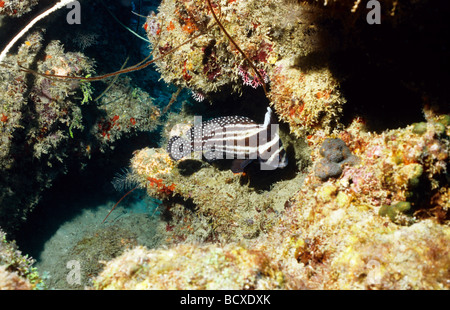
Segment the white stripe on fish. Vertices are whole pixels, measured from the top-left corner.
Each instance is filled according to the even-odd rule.
[[[242,172],[246,165],[253,159],[259,159],[262,170],[272,170],[278,168],[284,168],[287,164],[287,157],[278,134],[278,124],[272,124],[272,112],[269,106],[266,112],[263,125],[259,125],[249,118],[242,116],[227,116],[215,118],[198,124],[194,121],[195,125],[187,132],[187,138],[183,138],[179,136],[174,136],[169,140],[167,149],[172,159],[177,160],[190,156],[193,151],[202,151],[205,158],[210,161],[220,159],[230,159],[245,160],[238,165],[233,164],[232,167],[233,172]]]

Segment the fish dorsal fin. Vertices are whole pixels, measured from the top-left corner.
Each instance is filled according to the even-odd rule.
[[[274,113],[273,112],[270,106],[268,108],[267,106],[267,111],[265,115],[263,126],[265,128],[266,128],[271,124],[278,124],[278,120],[276,114]]]
[[[265,116],[264,120],[263,127],[268,127],[272,120],[272,111],[270,107],[268,107]]]

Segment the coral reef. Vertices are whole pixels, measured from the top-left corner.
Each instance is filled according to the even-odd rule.
[[[0,3],[0,15],[6,15],[15,17],[19,17],[28,12],[38,3],[38,0],[1,0]]]
[[[38,77],[33,80],[17,66],[7,68],[0,67],[0,79],[1,87],[5,90],[0,93],[1,104],[0,109],[1,120],[0,129],[1,142],[0,151],[0,168],[3,172],[0,183],[4,189],[0,195],[0,222],[2,227],[12,231],[16,229],[18,224],[25,219],[27,214],[37,202],[42,191],[51,184],[58,174],[66,171],[68,157],[76,158],[80,161],[87,156],[86,142],[73,139],[73,134],[79,135],[83,128],[81,111],[76,99],[79,84],[62,81],[53,81],[43,77]],[[93,62],[80,53],[66,52],[58,41],[51,41],[44,50],[44,59],[37,62],[37,66],[44,72],[57,72],[70,75],[82,75],[93,71]],[[19,48],[17,55],[7,56],[6,63],[14,63],[18,62],[23,66],[30,66],[37,54],[42,48],[43,35],[39,31],[30,34]]]
[[[348,97],[343,88],[352,79],[358,79],[360,75],[366,85],[360,86],[357,81],[353,81],[355,89],[369,87],[372,82],[364,73],[363,66],[370,70],[391,70],[391,63],[396,63],[395,72],[407,72],[410,61],[400,57],[401,53],[391,53],[385,49],[391,44],[408,55],[408,59],[412,59],[413,55],[422,55],[415,41],[408,41],[406,32],[401,24],[413,23],[414,18],[418,18],[431,28],[439,26],[430,23],[428,14],[419,15],[426,4],[425,0],[414,1],[414,5],[406,1],[381,0],[380,18],[384,21],[374,32],[366,20],[368,9],[356,1],[215,1],[214,6],[221,23],[239,47],[258,70],[258,75],[237,48],[216,24],[208,8],[207,1],[165,1],[160,5],[158,14],[150,14],[144,27],[154,50],[160,57],[155,63],[165,82],[191,89],[196,100],[206,98],[213,100],[224,93],[235,92],[241,94],[247,86],[257,87],[262,85],[261,77],[270,87],[266,91],[273,107],[279,118],[290,125],[291,132],[301,139],[322,129],[330,133],[334,130],[341,130],[345,127],[341,119]],[[426,77],[434,75],[421,65],[411,74],[400,88],[406,87],[420,92],[419,85],[434,92],[436,87]],[[418,37],[423,36],[423,28],[414,27],[413,32]],[[439,44],[448,44],[438,37]],[[442,74],[438,73],[435,78],[437,82]],[[358,105],[365,106],[362,101]]]
[[[48,31],[37,30],[29,33],[19,47],[16,53],[8,54],[0,68],[0,86],[4,91],[0,91],[0,169],[2,173],[0,184],[3,190],[0,194],[0,226],[9,232],[16,232],[29,213],[37,204],[43,191],[51,186],[56,178],[72,169],[85,168],[92,156],[100,152],[106,154],[112,151],[119,140],[141,133],[155,130],[159,122],[160,113],[149,94],[133,83],[130,77],[120,77],[114,80],[106,80],[108,87],[101,93],[97,90],[101,88],[81,78],[95,74],[93,59],[80,52],[68,51],[61,41],[48,38]],[[81,77],[73,80],[51,78],[45,75]]]
[[[450,189],[449,185],[450,127],[448,84],[448,27],[439,23],[447,19],[441,1],[413,0],[381,0],[380,25],[368,23],[368,9],[360,1],[224,0],[166,0],[161,3],[158,13],[149,14],[143,27],[150,41],[154,62],[162,80],[177,87],[190,89],[196,102],[191,110],[168,114],[162,127],[162,144],[142,147],[134,152],[129,169],[115,181],[118,188],[144,188],[148,196],[159,199],[158,248],[148,249],[140,245],[135,234],[116,225],[103,227],[77,241],[66,255],[84,261],[84,276],[94,289],[450,289]],[[0,194],[0,226],[13,230],[35,205],[42,191],[73,162],[82,165],[92,152],[106,153],[117,145],[118,140],[141,131],[153,131],[173,102],[160,112],[147,92],[127,77],[116,77],[100,96],[86,78],[94,73],[93,61],[82,53],[67,51],[60,42],[48,39],[44,48],[43,33],[35,32],[28,36],[15,54],[8,56],[0,74],[0,140],[0,184],[4,189]],[[239,112],[237,98],[247,92],[260,95],[240,101],[246,109],[258,111],[268,103],[282,123],[280,134],[289,156],[289,166],[282,170],[260,171],[255,161],[243,173],[233,175],[226,160],[210,163],[190,159],[173,162],[163,146],[173,136],[185,132],[195,111],[210,110],[208,116]],[[0,288],[36,288],[40,283],[29,261],[5,240],[0,247]],[[122,46],[108,31],[90,32],[83,29],[72,45],[87,52],[102,39],[109,45]],[[0,14],[18,14],[10,6],[16,1],[0,0]],[[34,70],[47,74],[78,76],[74,81],[53,79],[37,74]],[[122,71],[127,72],[146,67],[153,61],[145,61]],[[123,54],[108,51],[115,63],[123,63]],[[23,12],[36,2],[22,1]],[[214,109],[201,102],[205,99],[215,104]],[[25,74],[15,63],[30,69]]]
[[[0,226],[13,237],[24,229],[29,229],[26,225],[29,214],[39,204],[42,195],[65,173],[83,171],[92,161],[92,157],[100,155],[102,164],[107,165],[113,150],[120,140],[143,132],[147,133],[156,129],[160,114],[149,94],[128,77],[105,80],[107,87],[100,93],[101,83],[95,85],[83,79],[96,74],[94,63],[100,64],[100,71],[108,70],[118,62],[122,63],[127,56],[127,49],[132,49],[138,45],[128,39],[126,46],[120,42],[125,35],[116,33],[116,23],[104,23],[112,20],[109,14],[98,14],[100,1],[82,7],[83,18],[96,17],[96,23],[84,23],[81,27],[65,24],[65,16],[61,15],[45,24],[41,21],[43,28],[33,27],[11,49],[5,48],[0,66],[0,163]],[[16,17],[29,11],[39,1],[0,1],[0,13]],[[1,16],[2,42],[8,43],[10,33],[15,33],[28,17],[15,21],[9,17]],[[12,267],[2,267],[1,274],[6,288],[12,288],[17,278]],[[96,274],[95,263],[89,261],[89,269],[86,273]],[[73,79],[54,78],[50,75],[77,77]],[[30,276],[30,288],[36,287]],[[111,10],[121,6],[111,3]],[[19,288],[27,285],[16,281]],[[79,49],[89,52],[89,57]],[[112,42],[107,49],[108,39]],[[104,259],[112,259],[112,254]],[[105,238],[96,241],[105,242]],[[24,272],[17,274],[21,278]],[[142,79],[145,84],[148,79]]]
[[[100,275],[94,280],[94,288],[99,289],[189,289],[193,290],[206,289],[212,290],[217,289],[246,290],[251,289],[273,289],[282,287],[282,279],[278,270],[264,253],[245,249],[236,245],[228,245],[223,247],[214,245],[205,246],[189,245],[180,245],[167,250],[149,250],[143,247],[136,247],[108,263]]]
[[[447,226],[442,226],[430,219],[408,226],[399,226],[388,222],[379,216],[369,206],[342,203],[343,198],[333,198],[325,204],[309,205],[301,209],[295,206],[288,214],[291,218],[286,220],[283,225],[278,226],[280,232],[271,235],[272,240],[265,243],[264,248],[274,255],[283,265],[281,269],[286,277],[289,288],[330,289],[448,289],[448,245],[449,239],[449,231]],[[297,204],[309,202],[298,198]]]
[[[323,158],[316,164],[315,169],[315,175],[325,182],[329,177],[338,177],[341,175],[343,167],[346,164],[354,165],[358,162],[358,158],[356,156],[352,155],[349,149],[342,140],[338,139],[331,139],[329,138],[324,141],[320,147],[319,151]]]
[[[329,132],[333,128],[342,128],[342,126],[338,121],[342,113],[342,106],[346,101],[339,91],[339,84],[327,68],[316,70],[306,71],[301,68],[285,62],[280,61],[276,65],[273,76],[273,81],[270,95],[275,111],[279,114],[280,119],[289,123],[292,133],[299,137],[304,137],[313,133],[318,129],[326,128]]]
[[[137,87],[133,87],[129,78],[119,78],[115,84],[113,89],[103,95],[98,102],[98,107],[100,111],[100,116],[97,125],[92,128],[92,133],[100,143],[99,148],[103,151],[107,150],[118,140],[123,136],[130,136],[139,132],[153,131],[159,123],[160,112],[158,108],[153,105],[152,100],[148,93]]]
[[[430,119],[425,132],[417,133],[417,125],[376,134],[365,132],[358,121],[337,136],[346,142],[352,152],[362,159],[359,165],[345,167],[341,175],[324,182],[311,171],[306,178],[300,191],[290,199],[290,203],[282,220],[260,245],[276,256],[272,259],[286,262],[282,269],[288,280],[288,285],[297,288],[336,289],[449,289],[448,259],[449,223],[448,181],[445,176],[449,153],[449,142],[440,125]],[[309,142],[318,146],[326,139],[326,134],[313,136]],[[313,161],[317,163],[320,159],[321,148],[316,147],[312,153]],[[446,119],[438,115],[436,119]]]
[[[254,239],[263,232],[268,230],[276,221],[284,207],[284,203],[288,199],[292,192],[297,190],[303,178],[302,174],[294,175],[293,171],[300,170],[307,165],[309,156],[305,143],[299,140],[293,141],[286,140],[285,147],[293,149],[292,159],[287,168],[274,171],[260,171],[258,162],[254,162],[249,165],[246,173],[235,174],[229,168],[230,161],[222,160],[211,164],[193,159],[183,159],[177,162],[173,161],[165,149],[159,148],[146,148],[136,151],[131,161],[131,179],[138,183],[140,187],[145,188],[148,194],[163,201],[163,208],[162,212],[167,222],[168,243],[193,242],[230,242]],[[170,114],[163,130],[167,135],[182,135],[193,118],[184,111],[180,115]],[[181,123],[177,126],[173,126],[174,120]],[[164,141],[169,138],[165,136]],[[281,131],[280,136],[284,137]]]
[[[149,16],[144,26],[154,49],[162,55],[172,48],[192,38],[194,34],[203,34],[191,44],[182,47],[156,63],[164,79],[168,82],[178,84],[206,94],[216,91],[225,85],[230,84],[235,91],[242,91],[242,85],[249,84],[255,86],[261,82],[255,72],[251,72],[250,66],[236,48],[217,27],[210,28],[213,20],[206,1],[165,1],[160,5],[158,14]],[[316,7],[310,6],[301,6],[280,1],[220,1],[215,7],[219,13],[221,22],[239,45],[249,59],[253,61],[263,77],[267,76],[270,81],[274,65],[281,57],[290,57],[294,55],[305,55],[320,47],[319,36],[314,32],[306,34],[306,28],[311,26],[307,23],[298,24],[298,20],[311,18]],[[291,38],[287,44],[287,37]],[[285,18],[286,14],[290,17]]]
[[[18,249],[14,241],[8,241],[4,232],[0,229],[0,290],[17,290],[40,289],[45,288],[42,278],[38,274],[36,269],[32,265],[34,264],[34,260],[26,255],[23,255]]]
[[[0,290],[30,290],[32,287],[29,282],[22,278],[17,275],[17,273],[13,272],[9,272],[6,270],[6,266],[1,265],[3,266],[0,266]]]
[[[136,152],[131,163],[133,178],[147,188],[148,194],[164,201],[167,238],[166,243],[174,245],[166,250],[158,250],[154,264],[163,264],[163,257],[168,256],[175,260],[185,256],[183,247],[191,247],[194,251],[201,251],[197,242],[213,242],[213,248],[253,251],[266,254],[278,269],[276,287],[294,289],[449,289],[448,256],[450,208],[447,166],[450,150],[448,115],[438,113],[431,108],[424,107],[427,122],[412,124],[404,128],[388,130],[378,134],[367,132],[361,118],[356,118],[347,128],[329,137],[326,130],[318,130],[307,139],[314,168],[325,159],[328,163],[349,163],[340,167],[339,173],[330,178],[321,178],[311,167],[303,183],[299,177],[274,183],[269,191],[254,190],[244,175],[233,175],[229,170],[192,160],[184,160],[175,165],[164,149],[143,149]],[[155,287],[159,281],[153,279],[160,272],[149,273],[145,268],[128,273],[137,261],[148,261],[149,252],[143,249],[136,250],[109,263],[106,270],[96,281],[97,288]],[[170,271],[167,287],[190,288],[192,282],[187,284],[179,278],[185,275],[189,278],[190,272]],[[117,270],[123,270],[118,277],[111,275]],[[228,287],[217,281],[216,286],[222,288]],[[232,241],[241,241],[238,247]],[[198,261],[202,267],[205,261]]]
[[[170,242],[191,241],[215,241],[228,242],[255,238],[263,231],[267,231],[276,221],[280,212],[293,189],[297,189],[302,176],[274,183],[271,191],[257,191],[252,184],[253,175],[234,174],[228,169],[224,170],[217,167],[203,164],[199,161],[193,160],[183,160],[175,166],[168,153],[163,149],[152,149],[146,148],[136,152],[132,160],[131,165],[134,177],[142,187],[146,188],[149,195],[165,201],[166,207],[165,214],[169,218],[166,230],[170,232]],[[255,175],[255,179],[262,177]]]
[[[427,132],[418,135],[414,129],[417,125],[411,125],[405,128],[387,131],[380,134],[368,133],[361,129],[360,123],[356,120],[351,126],[336,136],[346,142],[352,152],[361,159],[360,164],[345,167],[340,178],[331,182],[344,190],[345,194],[359,197],[361,203],[379,207],[384,204],[390,205],[402,201],[409,201],[418,209],[427,205],[435,192],[441,190],[447,186],[446,173],[449,151],[449,142],[442,129],[442,124],[430,120],[427,124]],[[317,135],[308,140],[310,144],[318,145],[325,135]],[[313,160],[317,162],[321,156],[322,148],[314,148]]]
[[[146,287],[155,287],[161,282],[155,273],[136,268],[136,262],[150,261],[149,257],[158,257],[155,264],[164,262],[167,255],[175,262],[186,256],[184,248],[190,248],[195,253],[206,248],[263,252],[277,268],[278,287],[292,289],[449,289],[449,193],[448,160],[450,153],[448,108],[438,94],[420,99],[420,111],[426,119],[415,123],[408,118],[397,120],[395,130],[386,125],[375,131],[369,129],[374,116],[368,120],[360,115],[368,105],[360,100],[344,114],[348,100],[342,90],[344,80],[342,73],[355,73],[351,70],[338,71],[332,54],[350,47],[368,51],[368,38],[362,34],[368,29],[361,26],[366,14],[359,5],[359,1],[332,1],[325,7],[316,6],[323,1],[309,1],[309,5],[295,1],[260,2],[248,1],[216,1],[214,8],[224,26],[270,83],[269,98],[280,119],[288,123],[292,135],[287,137],[298,143],[306,137],[309,148],[302,145],[305,155],[295,147],[298,171],[292,180],[282,176],[267,191],[255,188],[251,178],[262,178],[250,170],[248,175],[235,175],[219,164],[212,165],[188,159],[173,165],[164,149],[143,149],[136,152],[131,164],[133,176],[150,195],[162,199],[170,248],[153,251],[138,248],[109,263],[106,270],[97,280],[96,288],[136,288],[136,279]],[[166,82],[193,89],[194,93],[213,99],[218,90],[244,92],[243,86],[259,86],[261,82],[232,44],[214,23],[203,1],[165,1],[158,14],[149,16],[145,27],[154,47],[162,55],[198,34],[203,34],[155,63]],[[387,26],[374,39],[395,28],[412,10],[407,3],[399,1],[383,1],[382,18]],[[193,281],[187,283],[181,280],[184,274],[190,279],[190,270],[207,265],[203,260],[197,260],[184,272],[173,272],[174,267],[170,264],[169,287],[190,288]],[[422,95],[432,89],[419,75],[410,75],[404,83]],[[164,140],[185,130],[187,122],[178,114],[176,128],[169,116],[170,127],[163,129]],[[371,59],[376,66],[384,68],[398,56],[385,55],[383,59]],[[312,165],[308,171],[303,164],[309,155]],[[347,26],[356,24],[362,27],[352,33]],[[343,26],[340,30],[332,31],[332,25]],[[207,247],[196,242],[208,242]],[[415,82],[424,87],[420,91]],[[306,171],[303,179],[299,171]],[[205,279],[209,274],[200,273]]]
[[[336,39],[329,35],[323,20],[320,13],[322,9],[316,6],[278,1],[221,1],[217,6],[222,24],[233,37],[241,49],[254,64],[259,71],[259,76],[217,26],[213,26],[212,18],[205,1],[184,2],[180,1],[165,1],[159,8],[159,14],[149,16],[145,25],[152,47],[162,55],[171,49],[198,34],[203,34],[190,44],[185,45],[156,62],[159,71],[166,82],[189,88],[196,94],[211,96],[219,90],[230,89],[235,92],[242,93],[244,86],[258,87],[262,85],[261,77],[272,85],[269,95],[275,109],[281,119],[291,124],[293,131],[300,136],[310,132],[316,128],[329,128],[335,124],[345,101],[339,90],[339,83],[326,65],[328,53],[336,48]],[[306,63],[298,60],[311,54],[314,59]]]

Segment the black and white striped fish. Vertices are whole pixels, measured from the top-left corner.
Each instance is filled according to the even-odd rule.
[[[278,127],[272,115],[272,111],[269,106],[265,115],[264,124],[258,124],[250,118],[242,116],[227,116],[215,118],[204,122],[198,121],[199,117],[194,118],[194,126],[189,129],[184,138],[179,136],[175,136],[170,139],[168,143],[167,150],[173,160],[179,160],[191,156],[192,152],[200,159],[197,151],[201,151],[206,160],[211,161],[219,159],[234,159],[231,169],[234,173],[243,172],[245,167],[253,160],[258,159],[261,165],[261,170],[270,170],[287,167],[287,157],[278,133]]]

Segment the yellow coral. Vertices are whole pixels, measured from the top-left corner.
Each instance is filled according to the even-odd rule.
[[[324,129],[331,132],[331,126],[336,126],[339,117],[342,111],[342,105],[346,102],[338,88],[338,82],[327,68],[306,71],[299,67],[294,67],[286,63],[279,63],[272,76],[273,83],[271,89],[270,95],[273,107],[281,119],[289,123],[291,131],[298,137],[305,137],[306,135],[315,133],[319,129]]]
[[[174,163],[171,159],[168,153],[163,149],[144,148],[136,152],[131,162],[131,166],[136,173],[143,176],[147,178],[161,178],[166,175],[170,174],[174,166]]]
[[[149,250],[143,247],[137,247],[125,253],[121,256],[111,261],[106,265],[105,269],[94,282],[95,288],[100,289],[239,289],[270,289],[279,288],[281,284],[277,276],[279,272],[276,267],[271,265],[269,258],[261,252],[249,250],[232,244],[221,247],[217,245],[199,246],[186,244],[177,246],[169,249]]]
[[[2,265],[1,267],[0,265],[0,290],[31,290],[32,286],[27,279],[24,278],[19,276],[16,272],[11,272],[7,271],[7,267],[6,265]]]

